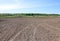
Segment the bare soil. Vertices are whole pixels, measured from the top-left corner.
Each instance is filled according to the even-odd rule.
[[[0,41],[60,41],[60,18],[52,17],[54,18],[8,18],[0,19]]]

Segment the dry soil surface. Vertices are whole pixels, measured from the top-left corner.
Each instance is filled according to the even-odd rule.
[[[60,18],[3,18],[5,19],[0,19],[0,41],[60,41]]]

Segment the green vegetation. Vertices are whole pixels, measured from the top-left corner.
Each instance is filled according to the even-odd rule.
[[[51,17],[56,16],[54,17],[59,16],[60,16],[59,14],[47,14],[35,13],[18,13],[14,14],[6,13],[2,13],[4,14],[0,14],[0,18],[10,18],[21,17]]]

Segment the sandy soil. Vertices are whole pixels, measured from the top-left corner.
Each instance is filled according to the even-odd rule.
[[[0,41],[60,41],[60,18],[7,18],[5,19],[0,19]]]

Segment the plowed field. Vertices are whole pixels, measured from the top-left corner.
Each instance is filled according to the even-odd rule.
[[[60,41],[60,18],[3,18],[5,19],[0,19],[0,41]]]

